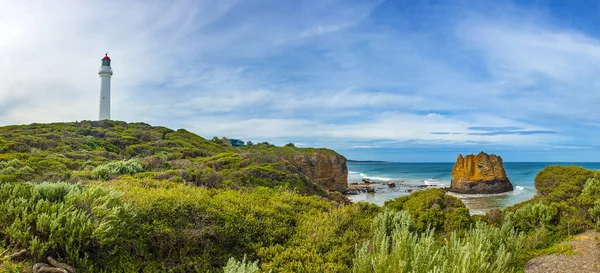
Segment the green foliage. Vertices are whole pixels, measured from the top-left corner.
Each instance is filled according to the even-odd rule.
[[[588,179],[585,184],[582,192],[579,198],[579,202],[583,207],[588,209],[590,219],[595,223],[595,228],[600,230],[600,172],[596,172],[593,178]]]
[[[386,212],[376,205],[361,203],[346,205],[342,197],[328,192],[311,182],[305,174],[306,168],[321,160],[343,162],[343,158],[333,151],[325,149],[295,148],[291,143],[280,148],[266,142],[240,147],[222,145],[221,139],[208,140],[182,129],[176,130],[144,124],[104,120],[0,127],[0,201],[0,249],[28,249],[30,261],[25,264],[3,262],[0,269],[14,271],[52,254],[86,272],[260,272],[259,268],[267,272],[517,272],[532,255],[546,251],[569,252],[564,247],[553,244],[570,235],[600,223],[600,178],[591,171],[576,167],[550,166],[538,174],[535,182],[539,196],[502,211],[490,211],[487,216],[472,217],[461,201],[439,189],[424,190],[386,202]]]
[[[134,263],[125,250],[133,245],[127,236],[130,232],[134,214],[130,206],[123,202],[122,195],[116,192],[96,187],[85,187],[64,183],[47,184],[5,183],[0,186],[0,199],[5,201],[0,204],[0,237],[3,237],[8,247],[19,249],[26,248],[36,261],[50,254],[62,257],[69,263],[84,271],[104,272],[131,271]]]
[[[222,141],[219,137],[215,136],[210,140],[210,141],[216,144],[222,144]]]
[[[373,218],[381,209],[377,206],[365,202],[326,211],[314,211],[305,214],[300,218],[295,232],[287,243],[263,248],[258,253],[262,263],[262,267],[265,271],[270,270],[277,272],[348,272],[352,266],[353,251],[356,244],[361,242],[371,236],[371,223]]]
[[[261,272],[258,266],[258,261],[252,262],[246,261],[246,257],[245,255],[242,261],[238,261],[234,258],[233,257],[229,259],[226,265],[223,269],[225,273],[256,273]]]
[[[600,203],[595,210],[595,205],[600,196],[599,193],[600,183],[596,172],[573,166],[550,166],[541,171],[535,178],[535,184],[538,195],[529,200],[508,208],[504,209],[505,220],[512,221],[517,229],[528,233],[524,245],[535,254],[538,249],[551,247],[556,243],[569,236],[583,231],[593,226],[600,215]]]
[[[585,206],[589,206],[594,204],[600,197],[600,172],[594,172],[594,177],[588,179],[585,183],[581,194],[579,197],[579,203]]]
[[[385,201],[385,206],[394,210],[405,210],[409,212],[414,220],[417,229],[423,231],[428,228],[432,228],[438,231],[448,231],[465,229],[469,227],[473,222],[468,210],[462,202],[458,198],[446,194],[444,190],[435,188],[416,192],[408,196],[400,197],[390,201]]]
[[[0,127],[0,182],[26,181],[41,182],[53,182],[64,181],[77,182],[93,179],[101,179],[106,180],[128,174],[142,173],[141,177],[174,181],[187,184],[215,188],[225,187],[237,189],[261,186],[289,189],[304,194],[318,195],[331,200],[339,200],[310,181],[294,158],[309,158],[316,154],[340,156],[336,153],[326,149],[300,149],[292,147],[277,147],[264,142],[250,147],[233,147],[222,144],[219,138],[208,140],[183,129],[173,130],[141,123],[127,123],[119,121],[104,120],[69,123],[36,124]],[[146,171],[142,170],[133,158],[137,158]]]
[[[404,211],[397,212],[388,210],[377,216],[373,223],[375,232],[373,237],[356,250],[356,258],[352,272],[485,272],[512,272],[516,271],[514,254],[522,252],[523,235],[515,232],[509,222],[500,227],[489,226],[482,222],[478,222],[473,229],[469,229],[463,237],[453,231],[448,239],[440,243],[436,242],[434,231],[428,228],[422,232],[418,231],[408,212]]]
[[[565,201],[569,203],[574,203],[574,199],[581,193],[583,186],[587,180],[593,176],[595,172],[576,166],[549,166],[537,174],[534,181],[537,192],[542,198],[542,200],[550,202],[556,202]]]
[[[505,216],[505,218],[512,222],[515,228],[518,230],[527,232],[539,228],[545,227],[545,228],[549,227],[557,215],[557,211],[555,207],[550,207],[541,203],[535,203],[533,204],[528,204],[525,206],[518,209],[514,212],[508,212]]]
[[[548,255],[557,254],[561,254],[565,255],[569,257],[573,255],[574,251],[572,246],[566,243],[560,243],[547,248],[535,251],[534,254],[536,256],[543,254]]]
[[[113,177],[124,174],[133,174],[144,171],[142,164],[138,160],[134,159],[129,159],[131,160],[126,160],[110,162],[99,166],[93,169],[92,173],[96,177],[102,179],[107,180]]]
[[[337,211],[331,203],[320,200],[314,196],[310,197],[301,196],[291,192],[266,188],[257,188],[248,192],[235,190],[213,189],[186,186],[179,183],[164,181],[155,181],[150,183],[148,178],[135,183],[126,176],[109,182],[114,189],[125,192],[125,196],[135,209],[139,225],[136,230],[145,246],[145,257],[155,262],[153,267],[174,272],[203,272],[216,270],[226,264],[228,256],[240,258],[245,255],[254,260],[261,249],[279,245],[286,245],[298,232],[298,225],[304,222],[310,215]],[[346,243],[350,248],[358,242],[354,239]],[[325,236],[329,240],[336,239]],[[336,250],[333,248],[324,252]]]

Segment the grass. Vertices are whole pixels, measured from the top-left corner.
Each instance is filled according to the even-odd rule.
[[[565,256],[570,257],[574,254],[576,254],[572,246],[566,243],[557,243],[557,244],[550,246],[550,247],[534,251],[532,256],[538,256],[543,254],[548,255],[559,254],[567,255]]]

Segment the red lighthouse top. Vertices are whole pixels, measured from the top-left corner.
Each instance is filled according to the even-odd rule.
[[[108,66],[110,67],[111,60],[108,56],[107,54],[108,54],[107,52],[102,60],[101,58],[102,64],[102,66]]]

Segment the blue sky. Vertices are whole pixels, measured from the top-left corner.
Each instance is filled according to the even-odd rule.
[[[600,161],[600,106],[600,1],[504,1],[306,0],[241,1],[230,0],[166,1],[0,1],[0,113],[0,125],[83,120],[97,118],[99,89],[97,70],[104,52],[108,51],[113,60],[112,117],[119,120],[138,121],[175,128],[185,128],[206,137],[225,136],[258,142],[267,141],[281,145],[292,141],[299,146],[327,147],[334,149],[351,159],[403,161],[453,161],[457,155],[484,151],[501,155],[507,161]]]

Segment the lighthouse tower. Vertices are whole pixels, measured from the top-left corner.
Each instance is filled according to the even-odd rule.
[[[114,74],[110,65],[111,60],[106,53],[103,59],[101,59],[102,63],[98,73],[100,76],[101,81],[100,94],[99,120],[111,119],[110,112],[111,114],[110,105],[110,92],[111,76]]]

